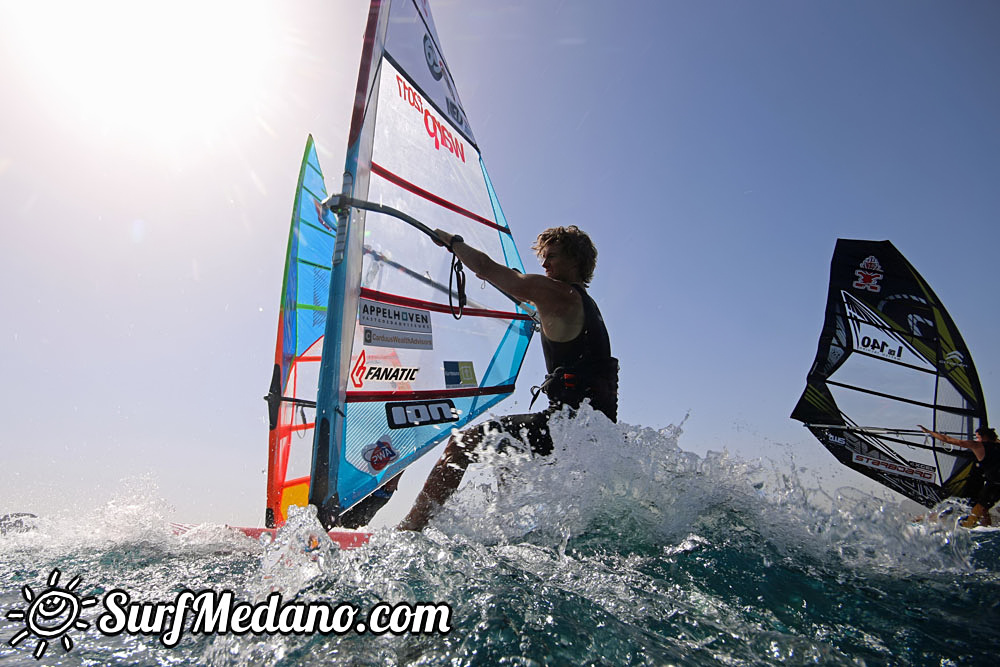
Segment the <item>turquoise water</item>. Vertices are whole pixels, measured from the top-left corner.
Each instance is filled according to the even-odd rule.
[[[641,429],[585,418],[554,427],[555,442],[568,445],[557,460],[496,460],[504,485],[497,485],[488,473],[476,474],[422,535],[379,530],[367,546],[351,551],[301,549],[316,525],[308,511],[296,516],[274,542],[255,542],[214,525],[176,536],[151,506],[118,502],[101,509],[94,524],[84,529],[68,521],[42,519],[34,531],[0,537],[0,665],[244,665],[542,665],[803,665],[993,665],[1000,645],[1000,532],[956,530],[953,515],[934,525],[912,524],[908,515],[865,494],[846,490],[831,497],[808,487],[795,472],[721,455],[697,456],[678,448],[679,429]],[[364,614],[380,603],[448,603],[450,631],[421,634],[194,634],[188,626],[175,647],[164,646],[158,634],[102,634],[95,623],[111,590],[124,589],[134,602],[173,602],[183,589],[231,591],[236,600],[261,604],[275,590],[285,602],[352,603]],[[34,599],[55,588],[66,590],[77,576],[74,596],[96,601],[77,615],[89,628],[72,628],[50,641],[40,661],[32,656],[43,637],[29,632],[15,647],[8,642],[29,626],[9,612],[30,609],[24,585]],[[55,568],[61,573],[53,588],[49,578]],[[74,642],[68,652],[61,642],[64,635]]]

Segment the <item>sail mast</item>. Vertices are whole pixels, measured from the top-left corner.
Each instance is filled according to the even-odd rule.
[[[325,347],[320,369],[315,436],[309,497],[309,503],[318,507],[321,522],[331,524],[341,511],[336,492],[329,482],[338,475],[339,455],[345,435],[345,407],[346,382],[354,339],[353,322],[358,303],[365,220],[365,210],[349,209],[338,214],[338,246],[335,252],[329,302],[333,310],[327,320],[326,339],[332,343]],[[347,197],[367,198],[374,130],[373,117],[377,103],[378,70],[389,14],[389,1],[371,0],[350,128],[342,192]]]

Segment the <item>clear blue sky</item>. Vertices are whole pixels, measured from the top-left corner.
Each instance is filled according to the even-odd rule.
[[[508,219],[531,271],[530,241],[546,226],[575,223],[592,234],[600,252],[594,286],[622,364],[620,417],[627,423],[660,428],[690,415],[680,445],[694,452],[727,448],[743,457],[792,458],[807,467],[823,468],[833,459],[789,414],[803,387],[822,321],[830,257],[836,237],[890,239],[931,283],[964,334],[982,377],[988,405],[1000,399],[996,258],[1000,239],[1000,5],[993,2],[854,1],[818,2],[589,2],[461,0],[431,2],[442,45]],[[141,474],[181,520],[259,524],[263,511],[266,434],[263,397],[270,378],[282,266],[297,171],[307,133],[314,133],[331,190],[339,187],[367,2],[152,2],[28,3],[0,0],[0,344],[0,448],[0,509],[89,513]],[[522,375],[526,388],[542,374],[541,354],[534,346]],[[501,411],[527,409],[523,391]]]

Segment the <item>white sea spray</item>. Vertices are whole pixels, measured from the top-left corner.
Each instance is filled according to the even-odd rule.
[[[128,591],[135,600],[172,601],[183,588],[233,591],[233,598],[256,605],[276,591],[293,604],[350,603],[363,612],[382,604],[448,603],[454,628],[449,633],[401,634],[183,636],[175,648],[165,648],[156,637],[75,632],[75,649],[49,648],[62,664],[159,663],[242,664],[584,664],[974,664],[995,649],[992,639],[971,631],[972,622],[999,622],[992,606],[999,578],[994,533],[957,528],[960,506],[945,508],[944,521],[913,523],[913,514],[887,499],[847,487],[826,491],[803,466],[782,455],[748,460],[721,451],[698,455],[688,451],[682,424],[659,430],[611,422],[585,409],[578,418],[554,422],[555,457],[489,457],[469,472],[468,482],[421,535],[379,528],[365,547],[342,552],[326,541],[304,550],[321,528],[312,510],[296,510],[274,540],[252,540],[219,525],[198,526],[176,536],[168,525],[172,518],[150,480],[139,480],[90,513],[94,519],[84,532],[72,516],[41,517],[38,529],[0,539],[0,604],[5,612],[23,606],[22,586],[41,590],[52,567],[81,577],[80,593],[98,598],[115,587]],[[29,650],[5,643],[18,631],[17,622],[0,617],[0,660],[14,664],[35,664]]]

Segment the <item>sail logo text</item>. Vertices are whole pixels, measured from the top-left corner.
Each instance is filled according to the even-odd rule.
[[[918,468],[914,466],[886,460],[878,459],[857,453],[855,453],[853,457],[854,462],[867,467],[902,476],[919,480],[929,481],[933,481],[934,477],[933,471],[922,467]]]
[[[399,96],[413,108],[422,113],[424,127],[428,135],[434,142],[435,149],[440,151],[442,147],[464,163],[466,161],[464,144],[460,139],[452,134],[445,123],[439,120],[417,91],[407,84],[401,76],[397,75],[396,77]]]
[[[354,388],[362,388],[366,382],[374,381],[381,382],[414,382],[420,368],[414,367],[366,365],[366,352],[362,350],[352,369],[350,376]]]
[[[944,356],[943,361],[945,368],[952,369],[955,367],[967,368],[968,367],[961,352],[954,350]]]
[[[410,382],[415,381],[417,373],[419,369],[414,367],[369,366],[365,373],[363,381],[400,382]]]
[[[903,354],[903,346],[899,345],[894,348],[889,346],[889,344],[882,340],[868,336],[863,336],[861,340],[861,350],[881,356],[888,359],[898,360],[902,358]]]
[[[390,429],[410,428],[418,426],[439,424],[458,421],[459,415],[453,402],[447,399],[437,400],[437,401],[396,403],[387,403],[385,407],[388,424]]]
[[[358,321],[363,326],[370,326],[403,331],[409,331],[427,333],[431,333],[431,319],[429,311],[384,304],[366,299],[361,299],[359,305]]]

